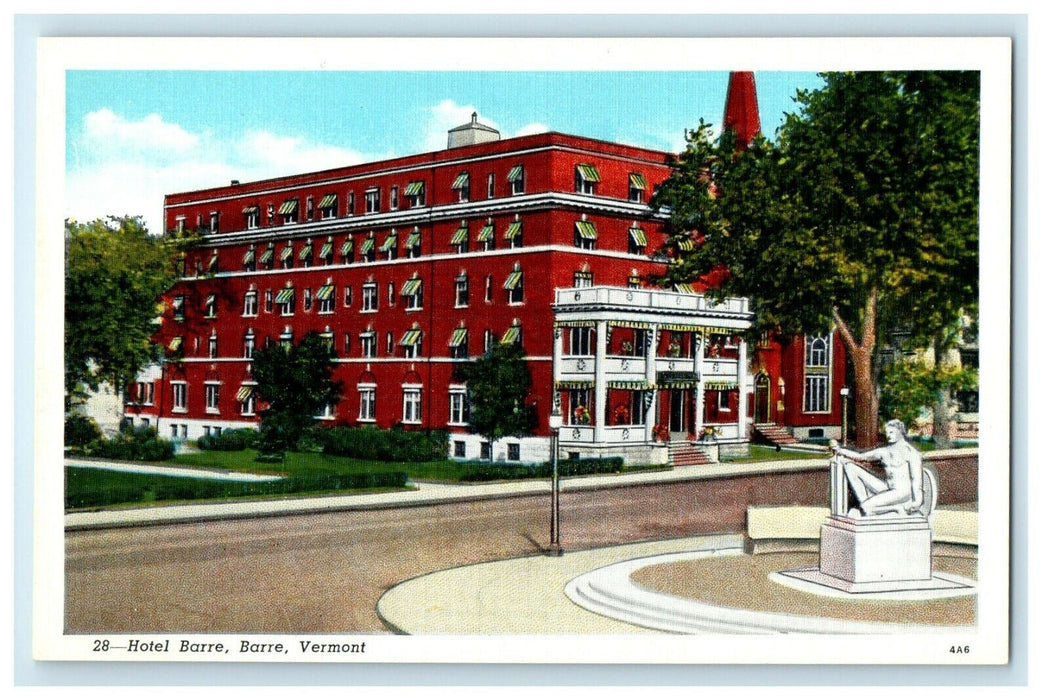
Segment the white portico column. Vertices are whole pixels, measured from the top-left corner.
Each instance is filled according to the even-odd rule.
[[[703,358],[705,354],[705,333],[700,331],[694,331],[694,370],[698,380],[696,385],[694,398],[695,406],[694,414],[695,418],[694,433],[697,440],[701,440],[704,423],[705,391],[705,377],[702,370]]]
[[[737,373],[737,378],[739,390],[739,401],[737,423],[739,436],[741,440],[746,440],[748,436],[746,432],[747,408],[747,401],[746,382],[749,372],[749,365],[747,353],[747,344],[745,338],[740,338],[739,345]]]
[[[595,441],[603,441],[604,436],[605,416],[607,397],[606,372],[607,343],[608,321],[598,320],[596,328],[595,368],[594,411],[593,421]]]
[[[655,425],[656,415],[656,398],[659,392],[655,389],[657,376],[656,359],[656,353],[658,342],[658,328],[656,324],[651,324],[645,332],[645,376],[647,385],[652,388],[645,391],[652,398],[646,409],[644,421],[647,439],[651,439]]]

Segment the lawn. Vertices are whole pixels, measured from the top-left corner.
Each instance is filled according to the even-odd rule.
[[[388,472],[405,472],[410,480],[457,481],[464,472],[462,464],[451,460],[438,460],[426,462],[383,462],[310,452],[289,452],[282,463],[256,461],[257,450],[248,449],[240,451],[222,451],[212,450],[176,455],[172,462],[179,466],[221,469],[246,472],[279,474],[289,476],[306,476],[320,474],[362,474]]]
[[[777,451],[774,447],[751,444],[749,448],[749,455],[745,457],[722,457],[722,462],[739,463],[796,460],[829,459],[829,452],[825,453],[784,449]]]

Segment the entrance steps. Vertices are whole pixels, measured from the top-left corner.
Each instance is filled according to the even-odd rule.
[[[774,423],[753,424],[753,430],[756,436],[760,437],[764,441],[775,446],[792,445],[799,443],[799,440],[792,435],[785,427]]]
[[[675,467],[688,466],[705,465],[714,463],[704,452],[691,443],[687,442],[671,442],[668,447],[670,464]]]

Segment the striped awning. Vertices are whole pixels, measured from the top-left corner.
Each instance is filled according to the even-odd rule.
[[[273,258],[274,252],[274,248],[272,243],[267,248],[261,255],[258,261],[263,264],[267,264],[271,262]]]
[[[255,385],[242,385],[238,391],[236,395],[236,400],[239,402],[243,402],[247,400],[254,393],[255,389]]]
[[[647,245],[647,238],[644,230],[639,227],[631,227],[629,230],[630,237],[637,246],[643,247]]]
[[[584,181],[591,182],[600,182],[600,176],[595,166],[588,164],[580,164],[576,166],[576,172]]]
[[[701,326],[693,324],[659,323],[660,330],[682,332],[703,332],[705,329]]]
[[[361,246],[360,253],[363,255],[369,253],[373,250],[374,246],[375,239],[370,237],[363,241]]]
[[[679,293],[686,294],[695,294],[697,293],[691,283],[678,283],[674,285],[674,290]]]
[[[259,206],[255,205],[247,205],[242,210],[242,214],[247,215],[257,214],[259,211]]]
[[[469,185],[469,174],[465,171],[458,174],[452,185],[452,189],[455,190],[461,189]]]
[[[216,301],[217,295],[216,293],[212,293],[207,295],[205,305],[213,305]]]
[[[218,267],[219,257],[217,252],[215,252],[210,259],[208,265],[208,269],[213,272],[217,271]]]
[[[172,299],[172,309],[177,312],[181,311],[184,303],[184,296],[177,296]]]
[[[595,327],[596,323],[595,321],[577,320],[579,321],[558,321],[556,324],[557,327],[565,328],[572,327],[586,327],[591,328]]]
[[[453,235],[450,244],[454,246],[460,245],[468,240],[468,227],[462,225]]]
[[[352,253],[353,249],[354,243],[352,236],[349,236],[344,242],[340,250],[340,254],[343,256],[348,256]]]
[[[522,271],[514,271],[509,275],[504,284],[504,289],[509,290],[515,289],[520,286],[523,275]]]
[[[653,386],[642,380],[632,381],[609,381],[607,385],[610,388],[614,389],[637,390],[648,390],[654,388]]]
[[[739,333],[741,329],[736,329],[724,327],[705,327],[704,330],[709,334],[729,335],[730,336]]]
[[[281,256],[281,260],[283,261],[291,259],[293,255],[293,247],[289,243],[282,251]]]
[[[506,240],[512,240],[521,236],[522,226],[522,221],[512,221],[506,231],[504,236]]]
[[[579,220],[575,222],[575,229],[581,238],[588,240],[597,240],[597,232],[593,222],[586,220]]]
[[[291,301],[294,296],[295,291],[294,288],[289,286],[282,289],[278,292],[274,300],[278,304],[283,304]]]
[[[305,260],[312,257],[313,252],[313,248],[312,243],[308,243],[300,250],[299,257],[300,260]]]
[[[645,178],[642,174],[636,173],[629,173],[629,181],[631,186],[637,189],[644,189],[648,186]]]
[[[398,344],[403,347],[416,345],[421,340],[422,330],[418,329],[411,329],[404,334]]]
[[[325,301],[332,297],[334,293],[335,288],[335,284],[325,284],[318,289],[317,293],[316,298],[321,301]]]
[[[401,290],[401,296],[411,296],[417,293],[422,288],[422,279],[414,278],[406,281]]]
[[[677,247],[679,251],[690,251],[694,249],[694,242],[690,239],[684,239],[675,242]]]
[[[413,196],[417,195],[422,191],[424,183],[423,181],[412,181],[405,187],[404,191],[404,195],[409,196]]]
[[[380,248],[380,252],[388,252],[397,248],[397,236],[396,232],[391,232],[386,238],[383,242]]]
[[[520,338],[521,326],[517,325],[512,325],[507,330],[502,337],[500,342],[504,345],[512,344],[518,342]]]
[[[565,380],[555,382],[555,390],[589,389],[594,387],[594,380]]]
[[[320,253],[320,258],[326,259],[332,255],[334,246],[333,241],[329,240],[323,244]]]
[[[324,196],[319,203],[318,208],[323,209],[330,208],[336,204],[337,200],[337,194],[333,193],[329,193]]]
[[[523,165],[514,165],[510,170],[507,177],[507,182],[514,182],[522,179],[523,175]]]
[[[705,384],[705,389],[708,391],[716,391],[733,390],[738,388],[738,382],[728,381],[718,381],[714,382],[709,382]]]
[[[466,328],[458,328],[454,330],[449,343],[449,347],[461,347],[466,341],[468,332]]]
[[[610,322],[610,325],[616,327],[633,329],[648,330],[651,325],[645,322],[633,321],[621,321],[618,320]]]
[[[242,260],[244,264],[249,264],[253,262],[255,258],[255,250],[253,246],[248,248],[244,255]]]
[[[169,351],[174,352],[178,351],[182,344],[183,340],[183,336],[174,336],[170,341],[167,347]]]
[[[478,235],[477,240],[479,242],[485,242],[494,239],[494,224],[488,223],[481,229]]]
[[[659,382],[658,385],[659,388],[684,389],[692,389],[697,385],[698,379],[694,380],[680,379],[675,379]]]
[[[414,248],[420,246],[422,237],[420,232],[417,228],[409,234],[406,244],[406,248]]]
[[[298,203],[298,198],[293,198],[285,201],[278,210],[279,215],[288,215],[293,214],[297,211]]]

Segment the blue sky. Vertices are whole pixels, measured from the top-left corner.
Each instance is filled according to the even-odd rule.
[[[476,109],[480,121],[498,128],[504,137],[552,130],[676,152],[684,146],[684,131],[702,119],[719,126],[722,119],[728,72],[274,72],[146,71],[68,71],[66,83],[66,217],[82,220],[123,213],[144,215],[151,229],[160,231],[163,197],[166,193],[321,169],[443,148],[448,129],[468,121]],[[781,124],[783,112],[795,110],[793,98],[798,89],[816,89],[822,82],[814,73],[758,72],[756,78],[763,131],[770,137]]]

